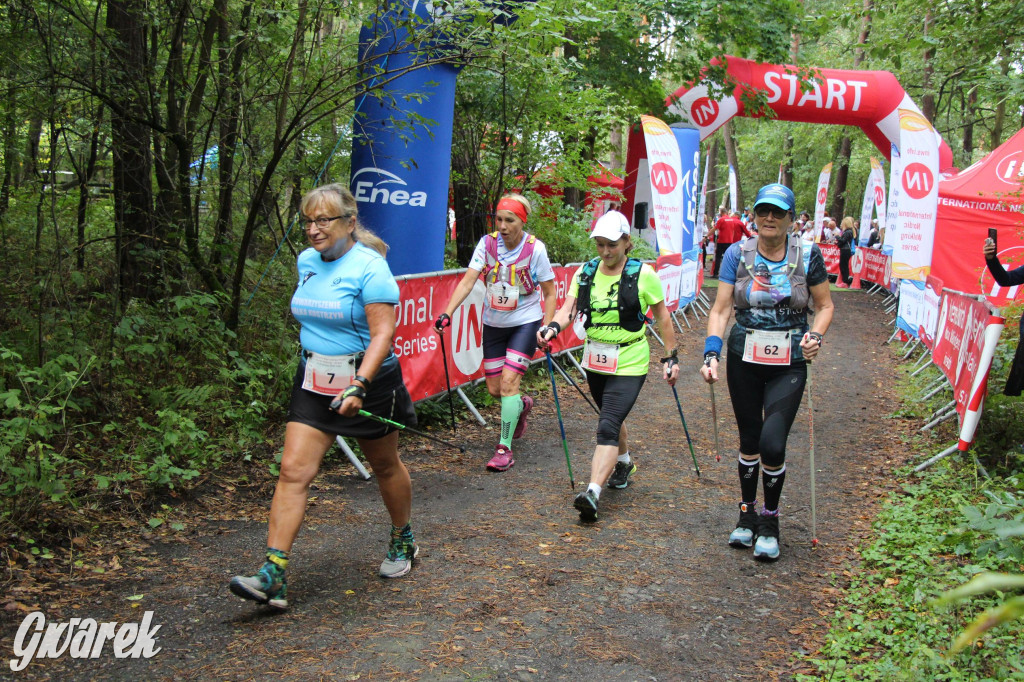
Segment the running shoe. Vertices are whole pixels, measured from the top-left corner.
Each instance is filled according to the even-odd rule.
[[[758,518],[757,537],[755,542],[753,555],[755,559],[768,562],[777,560],[780,554],[779,541],[779,521],[777,512],[773,514],[762,513]]]
[[[526,429],[527,417],[534,404],[532,397],[523,394],[522,399],[522,409],[519,417],[518,422],[513,434],[513,439],[520,439],[524,434]]]
[[[399,535],[392,535],[388,552],[379,569],[380,576],[384,578],[396,578],[401,577],[409,573],[412,567],[413,563],[419,552],[419,548],[413,540],[412,532]]]
[[[515,464],[512,451],[509,447],[499,444],[496,449],[495,453],[487,465],[487,469],[494,471],[501,472],[505,471],[511,468]]]
[[[264,563],[257,574],[250,577],[236,576],[231,579],[229,587],[232,593],[240,597],[283,610],[288,607],[286,578],[284,572],[274,564],[268,561]]]
[[[573,506],[579,512],[580,520],[584,522],[593,522],[597,520],[597,515],[598,499],[589,489],[575,496]]]
[[[738,548],[750,548],[753,544],[759,516],[755,509],[755,503],[740,503],[740,512],[739,519],[735,528],[729,536],[729,545]]]
[[[627,463],[625,462],[617,461],[614,469],[607,482],[607,487],[618,489],[623,489],[629,486],[629,477],[638,470],[635,461],[631,461]]]

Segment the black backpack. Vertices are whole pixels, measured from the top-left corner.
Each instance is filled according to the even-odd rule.
[[[590,294],[594,276],[600,262],[600,258],[594,258],[582,266],[578,284],[578,295],[576,304],[577,314],[584,316],[584,328],[588,330],[591,326],[608,327],[617,326],[632,332],[641,330],[644,324],[652,322],[642,312],[639,297],[639,287],[638,283],[642,262],[634,258],[628,258],[620,277],[617,306],[619,315],[619,323],[595,323],[591,321],[590,311],[591,307]]]

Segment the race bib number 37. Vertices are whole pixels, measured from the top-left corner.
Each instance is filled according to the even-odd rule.
[[[789,365],[791,361],[790,331],[771,331],[749,330],[746,336],[744,349],[743,360],[751,363],[769,365]]]
[[[489,286],[488,297],[490,306],[493,310],[505,312],[514,311],[517,307],[519,295],[519,287],[507,285],[503,283],[495,283]]]

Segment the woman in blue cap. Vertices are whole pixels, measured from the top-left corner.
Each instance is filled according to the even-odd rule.
[[[817,355],[833,314],[825,265],[819,248],[789,234],[795,216],[793,191],[784,185],[774,183],[760,188],[753,206],[757,236],[731,246],[723,257],[717,296],[709,318],[702,374],[707,383],[716,383],[723,344],[727,346],[726,376],[740,437],[738,465],[741,494],[739,521],[729,537],[729,545],[740,548],[754,547],[754,559],[771,562],[779,558],[779,503],[785,476],[785,451],[788,435],[801,402],[807,375],[807,364]],[[763,480],[764,501],[760,514],[756,510],[758,478]],[[734,307],[737,317],[726,344],[722,339]],[[808,326],[808,311],[814,311],[814,326]]]

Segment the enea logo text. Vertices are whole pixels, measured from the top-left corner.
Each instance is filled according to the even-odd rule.
[[[406,189],[407,183],[400,177],[388,171],[374,167],[359,169],[352,177],[353,182],[352,186],[354,196],[357,202],[387,204],[400,206],[406,205],[420,207],[425,206],[427,201],[427,193],[422,191],[410,191]]]

